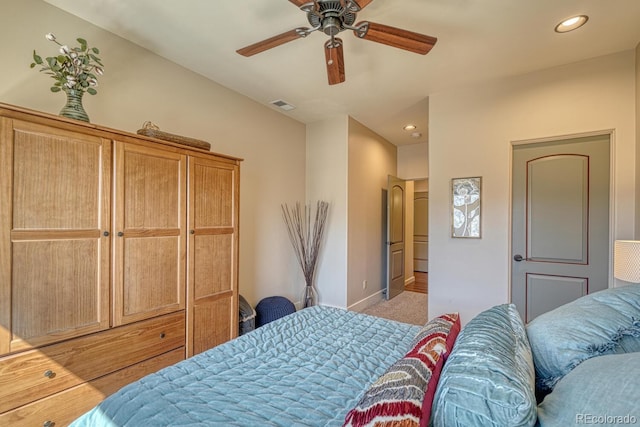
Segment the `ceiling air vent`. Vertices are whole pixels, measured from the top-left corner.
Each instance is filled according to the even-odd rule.
[[[274,100],[276,101],[272,101],[269,103],[285,111],[289,111],[295,109],[296,107],[282,100]]]

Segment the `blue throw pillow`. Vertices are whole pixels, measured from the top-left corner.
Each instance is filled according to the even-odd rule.
[[[534,372],[533,363],[524,325],[514,305],[504,304],[492,308],[479,314],[462,329],[451,353],[444,366],[437,388],[432,411],[431,425],[438,427],[464,427],[533,426],[536,421],[536,403],[534,391]]]
[[[640,286],[632,285],[592,293],[539,316],[526,326],[536,371],[536,386],[541,397],[551,391],[560,379],[585,360],[599,355],[640,351]]]
[[[590,425],[635,425],[640,422],[640,387],[637,383],[640,379],[640,353],[635,353],[608,355],[589,359],[578,366],[558,382],[552,393],[548,394],[540,405],[538,411],[538,420],[541,427],[562,427],[581,424]]]

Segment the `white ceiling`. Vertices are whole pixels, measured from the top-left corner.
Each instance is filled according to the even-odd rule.
[[[301,26],[308,26],[305,14],[287,0],[44,0],[49,3],[133,42],[263,104],[280,98],[298,107],[284,114],[307,124],[337,114],[348,114],[396,145],[427,142],[428,96],[439,91],[484,80],[516,75],[634,48],[640,40],[640,0],[375,0],[358,14],[356,21],[372,21],[438,37],[438,42],[430,53],[425,56],[356,38],[350,30],[343,33],[346,82],[330,87],[327,83],[323,46],[327,36],[318,32],[248,58],[238,55],[236,49]],[[554,27],[559,21],[577,14],[585,14],[591,17],[584,28],[565,34],[554,33]],[[401,128],[411,121],[424,135],[419,139],[413,139]]]

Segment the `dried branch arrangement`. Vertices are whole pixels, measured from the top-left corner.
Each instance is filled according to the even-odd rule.
[[[313,281],[327,218],[329,203],[324,201],[317,201],[315,212],[312,219],[312,209],[310,205],[305,205],[303,209],[300,203],[296,203],[291,209],[285,204],[281,206],[284,220],[295,253],[304,276],[306,285],[305,290],[304,307],[308,307],[315,304],[315,290],[313,286]]]

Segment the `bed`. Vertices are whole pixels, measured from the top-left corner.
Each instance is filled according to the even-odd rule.
[[[124,388],[75,422],[74,426],[147,426],[215,424],[222,425],[288,426],[342,426],[348,410],[356,404],[362,390],[384,373],[385,369],[403,356],[420,327],[328,307],[311,307],[274,321],[234,340],[148,376]]]
[[[543,315],[525,326],[513,304],[503,304],[490,308],[469,321],[461,331],[457,312],[439,316],[418,327],[336,308],[313,306],[272,322],[234,340],[148,376],[121,389],[73,423],[73,427],[237,425],[242,426],[403,426],[414,427],[532,426],[551,427],[599,422],[605,425],[640,423],[640,285],[596,292]]]

